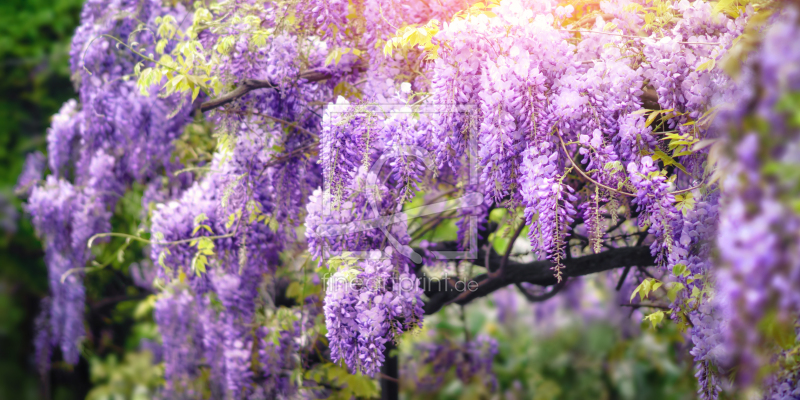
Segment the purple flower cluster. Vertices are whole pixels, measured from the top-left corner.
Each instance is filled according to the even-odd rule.
[[[78,361],[78,343],[84,334],[83,317],[85,292],[83,287],[81,270],[93,257],[86,244],[94,234],[111,231],[111,217],[116,203],[131,182],[145,183],[154,178],[170,160],[172,140],[178,136],[185,122],[186,110],[170,121],[167,111],[176,104],[176,98],[163,99],[141,96],[134,82],[122,78],[130,73],[137,60],[124,48],[115,46],[113,41],[100,35],[128,38],[142,21],[146,24],[168,11],[157,1],[126,1],[92,0],[84,5],[80,25],[73,40],[70,56],[80,101],[69,100],[54,118],[47,135],[49,168],[52,175],[39,185],[44,168],[44,159],[32,155],[20,180],[19,189],[30,196],[26,208],[33,220],[34,226],[44,242],[50,281],[51,302],[49,322],[51,343],[60,346],[65,360],[73,364]],[[149,33],[138,33],[131,36],[135,40],[153,43]]]
[[[565,242],[570,230],[570,225],[574,220],[576,210],[573,204],[577,199],[571,186],[565,184],[564,179],[558,168],[559,153],[551,142],[542,142],[541,144],[528,148],[523,154],[521,193],[525,207],[525,213],[526,223],[532,226],[528,235],[535,250],[540,252],[556,262],[555,273],[560,278],[560,261],[566,257],[565,248]]]
[[[146,277],[167,287],[156,302],[155,318],[162,336],[167,390],[172,397],[197,397],[196,379],[207,367],[212,398],[274,397],[296,395],[289,376],[313,319],[323,311],[313,295],[282,326],[260,324],[256,308],[276,313],[271,285],[278,266],[305,248],[294,237],[303,223],[308,253],[321,263],[338,252],[382,253],[390,259],[344,260],[328,285],[323,307],[332,359],[373,377],[383,363],[386,343],[422,323],[421,289],[409,263],[411,239],[407,220],[391,218],[421,191],[451,186],[455,192],[485,191],[485,203],[456,212],[459,249],[472,240],[468,216],[486,222],[491,207],[523,207],[533,250],[552,261],[558,280],[573,237],[586,237],[594,252],[620,243],[606,238],[607,217],[615,221],[621,208],[636,224],[616,228],[619,232],[648,228],[647,240],[658,263],[669,270],[682,264],[689,274],[669,278],[684,285],[672,308],[689,319],[701,398],[717,398],[727,368],[738,367],[737,379],[749,381],[770,357],[755,350],[768,342],[755,323],[768,317],[790,327],[800,314],[800,217],[792,200],[798,193],[780,172],[797,166],[800,139],[783,103],[800,89],[797,11],[777,12],[736,80],[718,68],[756,10],[748,6],[737,19],[714,13],[711,3],[683,0],[672,4],[666,22],[643,26],[646,11],[628,0],[607,0],[598,6],[612,21],[599,17],[578,36],[566,23],[577,10],[551,1],[503,0],[489,12],[465,11],[463,1],[311,1],[288,5],[236,0],[211,9],[209,28],[193,25],[214,77],[230,92],[247,79],[268,80],[278,87],[251,91],[205,116],[220,136],[220,148],[201,174],[174,174],[184,167],[173,155],[174,143],[190,119],[187,97],[144,96],[127,77],[142,58],[103,34],[136,42],[143,55],[155,51],[156,18],[167,15],[191,18],[185,6],[164,7],[160,0],[88,0],[69,55],[80,101],[65,102],[48,132],[48,157],[30,155],[17,187],[44,243],[52,298],[38,318],[37,361],[47,366],[52,346],[59,346],[66,362],[77,363],[85,296],[81,270],[92,257],[85,244],[95,234],[109,231],[116,202],[133,183],[146,185],[144,203],[158,203],[150,221],[152,270]],[[420,379],[419,387],[435,388],[452,368],[461,380],[492,380],[491,365],[498,343],[481,336],[467,343],[430,345],[424,363],[432,364],[434,375]],[[443,21],[431,43],[439,46],[438,59],[422,63],[427,53],[410,45],[385,58],[381,45],[404,26],[427,23],[432,17]],[[775,396],[795,396],[796,371],[784,367],[770,389]],[[479,169],[477,183],[459,186],[457,180],[471,172],[471,160]],[[296,79],[304,72],[330,75],[325,83]],[[375,102],[406,105],[400,112],[384,112]],[[343,94],[320,115],[313,108],[336,95]],[[418,113],[419,105],[437,107],[436,115]],[[571,285],[566,300],[575,300],[579,286]],[[717,140],[715,146],[690,146],[705,139]],[[346,53],[330,62],[330,52]],[[46,164],[52,174],[41,182]]]
[[[30,213],[37,232],[43,239],[45,247],[45,260],[48,270],[51,303],[49,315],[50,345],[60,347],[64,360],[75,365],[79,357],[78,345],[85,333],[83,322],[83,316],[85,305],[85,291],[82,281],[82,273],[73,269],[83,267],[88,260],[85,242],[76,241],[71,228],[77,211],[84,196],[69,183],[62,179],[58,179],[51,175],[47,177],[45,185],[34,187],[25,209]],[[45,350],[39,350],[40,354],[45,354]]]
[[[16,193],[23,196],[28,196],[36,184],[43,178],[46,166],[46,157],[40,152],[35,152],[28,155],[24,164],[22,172],[18,178],[17,184],[15,188]]]
[[[675,224],[680,222],[680,217],[674,205],[675,201],[674,195],[669,192],[669,186],[664,175],[659,173],[655,164],[650,156],[642,157],[640,164],[632,162],[628,164],[627,169],[631,183],[636,189],[636,197],[632,202],[643,217],[639,218],[640,228],[649,225],[648,231],[657,239],[651,244],[651,251],[657,262],[665,264],[667,255],[672,252],[676,231]]]
[[[759,48],[749,56],[730,99],[715,123],[717,129],[728,132],[724,161],[728,173],[721,186],[719,234],[716,238],[720,256],[717,269],[716,294],[730,328],[724,331],[724,341],[736,363],[738,383],[748,383],[754,379],[762,366],[774,361],[773,355],[763,351],[772,340],[757,328],[759,321],[769,320],[787,327],[794,326],[800,313],[800,216],[789,200],[797,193],[790,179],[779,178],[787,171],[794,170],[800,162],[798,147],[798,130],[781,110],[779,99],[800,90],[800,75],[796,67],[800,61],[800,46],[794,38],[798,33],[799,14],[796,8],[791,7],[775,15],[772,26],[765,27]],[[796,374],[779,371],[772,394],[782,393],[788,398],[792,398],[791,390],[780,389],[797,387]],[[768,134],[746,126],[744,121],[756,118],[768,124]],[[779,382],[786,377],[790,382]]]
[[[431,392],[439,390],[445,382],[449,372],[455,369],[455,374],[462,382],[466,383],[476,380],[488,385],[493,391],[497,384],[496,378],[492,370],[492,362],[498,351],[498,342],[493,338],[486,335],[480,335],[469,342],[461,342],[446,340],[439,342],[422,342],[415,344],[414,351],[415,355],[404,361],[402,375],[403,379],[408,379],[414,382],[416,389],[425,392]],[[427,367],[424,373],[418,373],[423,364]]]
[[[328,280],[324,307],[331,357],[334,362],[344,361],[353,372],[357,371],[373,376],[377,373],[384,361],[384,352],[387,341],[397,341],[402,333],[421,325],[423,310],[419,281],[410,270],[405,260],[363,260],[352,268],[339,271]]]
[[[194,329],[197,325],[197,309],[192,295],[185,289],[174,288],[161,294],[155,304],[154,318],[161,333],[166,385],[165,391],[174,396],[176,392],[189,396],[192,390],[191,381],[198,373],[197,364],[199,360],[197,353],[201,347],[202,343],[196,343],[198,337]]]

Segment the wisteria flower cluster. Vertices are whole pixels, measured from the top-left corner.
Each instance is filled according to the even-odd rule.
[[[266,398],[323,397],[338,389],[357,397],[370,397],[369,385],[346,384],[332,372],[345,367],[359,379],[377,378],[394,357],[387,349],[423,325],[423,316],[453,303],[462,305],[513,283],[533,303],[581,290],[577,276],[624,267],[615,289],[643,309],[645,296],[659,296],[667,303],[645,317],[656,327],[668,316],[689,337],[702,399],[715,399],[724,391],[762,383],[773,398],[797,397],[797,325],[800,312],[800,220],[798,206],[800,55],[798,10],[778,2],[607,0],[586,5],[546,0],[434,1],[230,1],[213,4],[146,0],[88,0],[69,54],[78,96],[54,115],[47,137],[47,155],[30,154],[16,189],[45,247],[50,294],[37,321],[36,358],[45,372],[56,346],[67,363],[79,362],[87,293],[83,281],[96,244],[114,235],[146,244],[146,260],[135,269],[137,286],[153,293],[168,398]],[[434,374],[419,378],[418,386],[433,390],[452,369],[463,382],[480,378],[494,388],[492,365],[498,343],[484,336],[458,343],[418,345]],[[134,190],[142,196],[142,222],[137,233],[120,233],[112,221],[121,198]],[[452,294],[430,288],[430,263],[451,263],[459,278],[474,279],[477,288]],[[527,255],[514,254],[516,237],[527,235]],[[442,260],[444,254],[464,254],[476,259]],[[436,216],[426,203],[444,204]],[[498,224],[496,211],[508,217]]]
[[[397,340],[402,333],[418,327],[422,320],[422,305],[421,292],[418,279],[409,273],[408,266],[396,268],[390,259],[376,261],[367,260],[351,268],[338,271],[329,279],[325,302],[326,323],[332,360],[336,361],[343,360],[354,371],[361,371],[373,377],[384,362],[386,342]]]

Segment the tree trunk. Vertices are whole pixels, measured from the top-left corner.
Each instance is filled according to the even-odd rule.
[[[398,381],[399,377],[398,364],[398,359],[396,354],[390,355],[396,348],[393,342],[389,341],[386,346],[384,354],[385,356],[385,361],[381,368],[382,377],[380,377],[381,389],[381,400],[399,400],[399,388]]]

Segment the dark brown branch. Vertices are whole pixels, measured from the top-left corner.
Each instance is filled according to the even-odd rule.
[[[661,108],[659,102],[658,94],[654,88],[648,85],[643,88],[643,93],[641,97],[643,107],[647,109],[654,110],[660,110]]]
[[[270,81],[250,79],[245,79],[237,88],[229,92],[214,99],[205,102],[199,105],[198,109],[202,112],[209,111],[229,103],[243,96],[251,91],[259,89],[277,89],[278,85]],[[303,80],[308,83],[323,81],[332,78],[331,74],[315,71],[305,71],[298,75],[297,80]],[[354,69],[359,71],[365,69],[361,66],[355,66]]]
[[[621,289],[629,273],[631,266],[626,266],[615,288],[616,291],[622,290]]]
[[[520,222],[520,225],[514,233],[509,242],[508,247],[502,259],[501,258],[500,266],[498,270],[502,273],[503,270],[508,261],[514,245],[517,239],[521,233],[527,225],[523,222]]]
[[[520,283],[514,283],[518,289],[529,302],[541,302],[549,299],[553,297],[561,291],[564,287],[567,281],[566,279],[565,279],[555,285],[551,290],[543,294],[534,294],[530,292]]]
[[[630,307],[635,309],[642,308],[653,308],[665,310],[671,310],[671,307],[667,306],[668,305],[650,304],[636,304],[632,303],[630,304],[620,304],[620,306],[626,307]]]
[[[149,293],[139,293],[141,294],[129,295],[123,295],[105,298],[92,303],[90,303],[90,308],[95,311],[104,307],[112,305],[125,301],[132,301],[141,300],[145,298],[151,294]]]
[[[426,278],[422,279],[423,288],[429,299],[424,308],[426,314],[431,314],[436,312],[448,303],[466,304],[478,298],[482,297],[511,284],[527,282],[542,286],[552,286],[558,283],[551,270],[553,264],[548,260],[525,263],[509,262],[505,267],[502,273],[494,276],[483,274],[474,278],[471,290],[453,290],[452,286],[442,282],[432,281]],[[655,261],[651,255],[649,247],[641,246],[611,249],[598,254],[594,254],[562,261],[565,267],[563,271],[564,277],[576,277],[628,266],[647,266],[654,265]],[[484,264],[483,253],[474,262],[478,264]],[[499,261],[500,256],[490,257],[490,264]]]
[[[243,96],[253,90],[264,88],[272,89],[278,87],[271,82],[251,79],[246,79],[235,89],[214,99],[205,102],[199,105],[200,112],[206,112],[222,106],[231,102]]]
[[[650,278],[657,279],[653,274],[648,271],[642,266],[637,266],[637,269],[644,274]]]

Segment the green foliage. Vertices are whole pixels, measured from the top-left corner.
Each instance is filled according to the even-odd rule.
[[[714,59],[709,59],[708,61],[704,62],[699,65],[698,66],[695,71],[697,72],[701,72],[706,70],[710,71],[714,69],[716,65],[716,60]]]
[[[144,63],[138,63],[134,71],[138,78],[138,85],[143,95],[147,95],[152,87],[156,87],[158,91],[166,95],[177,93],[191,92],[193,102],[201,90],[208,94],[221,94],[222,88],[219,77],[211,76],[217,53],[225,55],[231,49],[235,38],[231,36],[221,37],[216,47],[217,52],[212,52],[212,58],[208,60],[208,55],[196,35],[202,25],[210,22],[210,13],[202,7],[197,9],[195,14],[198,18],[193,21],[193,25],[185,32],[181,30],[177,21],[171,16],[159,17],[156,21],[158,28],[156,32],[159,38],[156,48],[156,54],[139,54],[154,65],[150,67],[144,67]],[[164,49],[169,41],[178,41],[171,53],[165,53]],[[128,43],[126,47],[135,52],[136,42]],[[252,21],[257,25],[259,21]],[[166,83],[162,82],[166,77]]]
[[[70,40],[78,21],[82,0],[2,0],[0,4],[0,122],[0,196],[14,204],[17,211],[17,227],[14,233],[0,231],[0,324],[0,399],[38,399],[47,388],[54,398],[68,399],[80,394],[83,385],[79,382],[68,386],[63,380],[54,379],[48,388],[39,381],[30,357],[33,336],[33,320],[38,310],[39,299],[47,293],[47,274],[42,257],[41,244],[36,238],[30,222],[23,218],[19,202],[12,193],[27,153],[45,148],[44,135],[52,117],[65,101],[76,96],[71,83],[68,56]],[[0,218],[10,217],[0,210]]]
[[[206,272],[206,267],[208,263],[208,257],[214,255],[214,244],[212,240],[206,237],[201,237],[190,242],[191,245],[197,247],[197,252],[192,260],[191,269],[199,276]]]
[[[354,397],[366,399],[373,398],[378,398],[380,394],[377,380],[369,378],[369,377],[360,373],[354,375],[349,373],[347,369],[341,366],[331,363],[317,364],[314,368],[305,372],[305,378],[329,386],[340,388],[329,398],[334,399],[348,400]]]
[[[91,378],[95,386],[87,395],[86,400],[145,400],[153,398],[156,391],[163,383],[163,367],[153,366],[153,355],[149,351],[126,353],[121,363],[115,354],[111,354],[104,360],[94,356],[90,361]]]
[[[398,29],[395,36],[387,41],[383,51],[385,56],[392,56],[394,49],[408,48],[416,46],[429,53],[427,58],[432,60],[438,58],[438,53],[439,45],[432,44],[432,39],[439,31],[440,21],[433,19],[426,24],[421,26],[411,25]]]
[[[663,321],[664,317],[664,311],[657,311],[655,312],[650,314],[644,317],[644,320],[648,321],[649,320],[652,324],[652,326],[655,330],[655,327]]]
[[[356,56],[360,56],[362,54],[361,50],[356,48],[344,47],[337,47],[330,51],[328,55],[325,60],[325,66],[332,64],[330,63],[338,64],[340,61],[343,55],[351,53]]]
[[[647,278],[641,282],[632,293],[630,299],[632,301],[638,292],[641,301],[648,297],[649,293],[654,292],[664,284],[657,279],[651,278]]]
[[[23,154],[44,147],[44,134],[52,115],[56,113],[64,102],[75,95],[71,85],[68,58],[71,35],[77,23],[82,0],[5,0],[0,3],[0,94],[0,143],[0,185],[6,188],[14,183],[24,161]]]
[[[472,337],[486,333],[497,339],[500,353],[495,357],[493,369],[498,381],[497,393],[506,398],[545,400],[592,399],[667,399],[674,400],[695,398],[695,383],[691,360],[680,357],[679,349],[684,339],[675,324],[664,322],[659,330],[644,329],[623,335],[618,326],[599,321],[585,323],[583,317],[566,310],[559,310],[558,322],[553,321],[533,323],[535,329],[530,328],[534,311],[528,303],[521,303],[516,314],[505,323],[497,322],[493,314],[494,306],[488,299],[470,303],[466,313],[467,328]],[[401,380],[401,388],[408,399],[480,399],[493,398],[487,386],[477,381],[462,383],[450,370],[444,387],[437,392],[425,393],[416,388],[407,380]],[[411,355],[414,340],[428,341],[440,337],[462,340],[464,329],[459,321],[458,310],[449,308],[426,319],[425,331],[418,335],[405,337],[400,346],[401,354]],[[425,374],[430,372],[423,369],[414,373]],[[436,331],[436,336],[428,336],[428,331]]]
[[[498,254],[505,254],[511,241],[511,238],[520,225],[524,223],[523,211],[520,207],[515,213],[510,213],[505,209],[499,208],[491,211],[489,220],[498,223],[498,229],[494,232],[490,234],[488,240],[492,243],[493,247]],[[519,237],[523,238],[527,237],[527,233],[530,227],[525,225]]]
[[[674,196],[676,201],[675,207],[679,210],[684,214],[689,211],[694,209],[695,204],[695,200],[691,192]]]
[[[458,12],[454,16],[454,18],[467,19],[481,15],[485,15],[489,18],[493,18],[497,15],[490,10],[497,7],[501,4],[499,0],[489,0],[486,2],[476,2],[471,5],[468,9]]]
[[[717,13],[723,12],[732,18],[738,18],[744,10],[746,6],[751,2],[747,0],[719,0],[714,6],[713,11]]]

